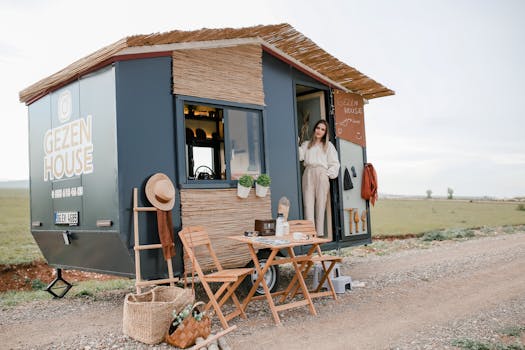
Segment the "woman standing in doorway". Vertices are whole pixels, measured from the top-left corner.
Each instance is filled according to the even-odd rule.
[[[322,236],[324,232],[324,219],[327,200],[330,187],[329,183],[329,179],[334,179],[338,176],[340,165],[335,147],[328,139],[329,131],[327,122],[321,119],[315,124],[311,141],[304,141],[299,148],[299,155],[300,161],[304,161],[305,168],[302,179],[304,214],[306,220],[310,220],[314,222],[318,235]]]

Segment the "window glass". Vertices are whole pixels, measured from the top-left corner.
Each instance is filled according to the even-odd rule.
[[[256,112],[242,110],[230,109],[227,112],[227,125],[230,148],[230,163],[231,179],[237,179],[244,174],[247,174],[256,177],[261,174],[261,151],[262,147],[261,140],[261,131],[260,114]]]
[[[194,164],[194,168],[193,172],[194,172],[196,178],[199,179],[206,178],[211,179],[210,175],[214,174],[213,168],[214,168],[213,156],[214,156],[214,147],[203,147],[193,146],[193,157],[197,160],[197,164]]]
[[[262,128],[260,111],[232,108],[221,108],[198,104],[185,103],[184,112],[186,155],[186,175],[188,180],[235,180],[245,173],[257,177],[262,171]],[[230,164],[228,170],[226,164]]]
[[[223,109],[199,105],[186,104],[184,107],[185,125],[186,151],[186,166],[187,178],[191,180],[217,180],[226,179],[225,171],[224,142]]]

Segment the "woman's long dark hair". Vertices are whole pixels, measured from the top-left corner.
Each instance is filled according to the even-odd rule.
[[[324,124],[326,128],[326,130],[325,134],[322,138],[321,141],[323,144],[323,150],[326,152],[329,140],[329,126],[326,120],[322,119],[320,119],[314,126],[313,130],[312,137],[308,145],[308,148],[310,148],[314,145],[315,139],[315,131],[318,125],[320,124]]]

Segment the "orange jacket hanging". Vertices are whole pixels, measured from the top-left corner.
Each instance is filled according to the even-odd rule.
[[[362,198],[366,200],[370,200],[371,204],[374,205],[378,197],[377,188],[378,190],[376,171],[371,163],[365,163],[363,173],[362,185],[361,190],[361,194]]]

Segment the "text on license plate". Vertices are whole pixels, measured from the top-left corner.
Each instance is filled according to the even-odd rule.
[[[79,217],[79,212],[67,211],[69,212],[61,211],[59,212],[55,212],[55,224],[62,225],[62,224],[67,225],[74,226],[78,225]]]

